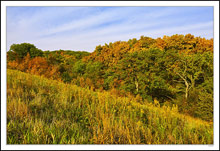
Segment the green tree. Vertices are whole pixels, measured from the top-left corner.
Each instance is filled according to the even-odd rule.
[[[72,79],[72,77],[69,72],[66,71],[62,73],[62,78],[63,82],[65,82],[70,83]]]
[[[32,44],[27,43],[23,43],[21,44],[15,44],[11,45],[9,52],[12,54],[11,51],[15,53],[17,55],[15,56],[19,58],[17,59],[22,59],[29,53],[31,58],[33,58],[37,56],[43,56],[43,51],[37,48]],[[12,58],[11,58],[9,59],[14,59]]]
[[[102,85],[98,85],[97,83],[98,81],[103,79],[104,69],[103,71],[104,67],[103,63],[97,61],[95,62],[88,62],[87,66],[86,67],[84,77],[87,78],[91,79],[93,82],[96,87],[97,85],[97,88],[101,86]]]
[[[162,102],[164,102],[164,100],[169,99],[173,97],[173,95],[169,86],[164,78],[165,69],[163,67],[163,53],[161,50],[155,49],[149,49],[151,50],[142,51],[138,51],[131,53],[130,53],[119,62],[118,69],[118,79],[121,79],[123,84],[121,88],[136,95],[139,94],[144,98],[151,96],[153,101],[155,97],[156,98],[157,98]]]
[[[99,55],[100,55],[102,50],[102,46],[100,45],[98,45],[95,50],[96,54]]]
[[[10,61],[16,60],[17,57],[18,59],[17,53],[12,51],[8,51],[7,54],[7,62]]]
[[[77,61],[73,66],[72,71],[74,74],[76,79],[77,76],[83,76],[84,72],[85,74],[86,67],[86,63],[85,63],[81,60]]]
[[[188,99],[190,91],[194,89],[196,85],[204,81],[205,71],[206,69],[203,67],[210,63],[211,59],[209,62],[208,60],[204,61],[204,54],[199,53],[195,54],[187,54],[181,53],[183,54],[175,53],[167,53],[167,67],[168,71],[175,75],[174,77],[176,82],[181,83],[185,89],[184,91],[185,95],[185,98]]]

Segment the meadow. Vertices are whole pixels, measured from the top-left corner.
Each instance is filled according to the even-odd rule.
[[[145,101],[141,102],[138,97],[133,96],[121,97],[110,91],[99,90],[93,91],[89,88],[83,88],[70,83],[49,79],[42,76],[25,73],[17,70],[7,69],[7,144],[213,144],[213,123],[179,113],[177,105],[169,106],[160,106],[160,103],[156,100],[152,103]]]

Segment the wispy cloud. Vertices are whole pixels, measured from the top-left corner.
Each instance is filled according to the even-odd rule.
[[[96,45],[122,40],[127,40],[131,38],[138,38],[142,35],[156,38],[164,35],[181,34],[185,34],[190,33],[200,37],[212,38],[213,32],[213,7],[7,7],[7,49],[9,49],[11,44],[16,43],[28,42],[34,44],[39,48],[43,50],[56,50],[60,49],[92,51],[95,49]]]

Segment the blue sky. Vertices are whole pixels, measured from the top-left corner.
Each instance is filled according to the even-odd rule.
[[[97,45],[118,41],[126,41],[133,38],[139,39],[142,35],[155,38],[165,36],[163,35],[186,34],[190,33],[196,36],[204,37],[209,39],[213,37],[213,7],[11,7],[7,7],[7,49],[8,51],[11,45],[25,42],[33,44],[40,49],[45,50],[57,50],[61,49],[79,51],[87,51],[92,52]]]

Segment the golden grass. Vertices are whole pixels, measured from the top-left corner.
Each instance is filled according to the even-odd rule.
[[[74,85],[62,83],[55,80],[50,80],[42,77],[8,69],[7,75],[7,144],[213,144],[213,124],[208,122],[178,113],[178,106],[169,107],[163,106],[161,108],[157,102],[153,104],[146,101],[142,104],[138,103],[135,98],[129,97],[118,97],[107,92],[95,92],[85,88],[81,88]]]

